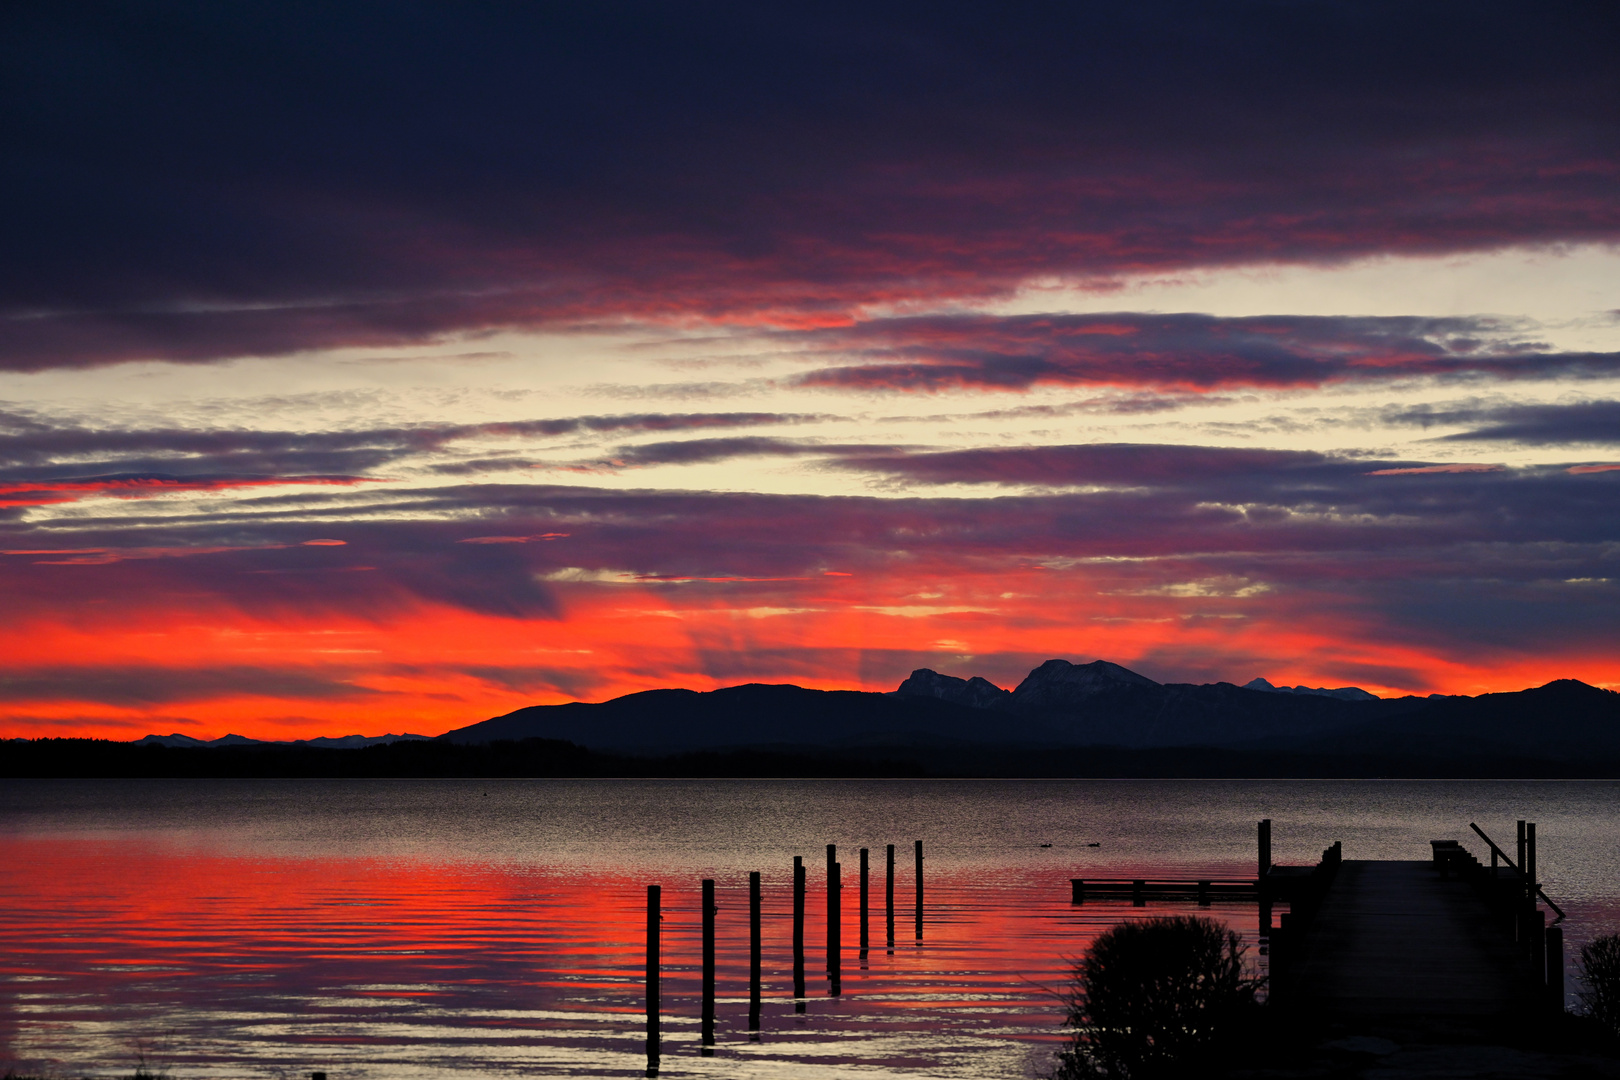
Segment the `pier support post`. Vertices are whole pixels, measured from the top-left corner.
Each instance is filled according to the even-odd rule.
[[[1141,907],[1146,905],[1143,894],[1145,882],[1142,880],[1133,880],[1131,894],[1133,906]]]
[[[895,844],[888,844],[886,852],[886,910],[887,948],[892,953],[895,942],[895,913],[894,890],[895,868]]]
[[[1521,893],[1523,890],[1525,863],[1526,824],[1523,819],[1517,821],[1517,834],[1516,865],[1520,874],[1519,883]]]
[[[647,1077],[657,1076],[660,1060],[660,970],[661,886],[649,885],[647,889],[645,975],[646,1012],[647,1032],[646,1037]]]
[[[1546,987],[1548,966],[1546,951],[1547,936],[1546,913],[1539,910],[1529,910],[1527,914],[1527,942],[1531,969],[1535,983],[1540,987]]]
[[[914,843],[915,909],[915,938],[918,945],[923,941],[924,902],[923,842],[917,839]]]
[[[806,992],[804,938],[806,887],[806,873],[801,856],[794,856],[794,874],[793,896],[794,900],[793,917],[793,950],[795,1011],[802,1014],[805,1010],[805,996]]]
[[[713,879],[702,879],[702,1044],[704,1048],[713,1047],[715,1040],[715,891],[715,883]]]
[[[1565,1008],[1564,946],[1562,927],[1552,926],[1546,929],[1546,973],[1547,999],[1550,1010],[1556,1014],[1562,1014]]]
[[[834,862],[831,867],[828,888],[833,899],[829,906],[830,915],[828,964],[829,984],[829,996],[839,996],[841,992],[841,864]]]
[[[1269,933],[1269,968],[1268,1003],[1288,1007],[1292,989],[1291,970],[1298,942],[1296,932],[1297,916],[1291,912],[1279,915],[1276,926]]]
[[[1085,893],[1085,884],[1083,879],[1071,879],[1071,903],[1077,905],[1084,903]]]
[[[1266,879],[1272,864],[1271,837],[1271,819],[1263,819],[1258,823],[1257,832],[1257,883],[1261,888],[1265,887]]]
[[[866,954],[869,947],[869,849],[862,847],[859,851],[859,947],[862,960],[866,959]]]
[[[835,958],[840,949],[841,914],[839,910],[840,891],[838,887],[838,872],[836,858],[836,845],[829,843],[826,847],[826,934],[827,970],[830,974],[836,966]]]
[[[1530,904],[1535,905],[1538,888],[1538,876],[1536,834],[1536,824],[1528,821],[1525,825],[1525,843],[1523,868],[1524,870],[1526,899]]]
[[[749,1031],[755,1032],[759,1031],[762,994],[762,939],[761,924],[762,892],[760,871],[750,872],[750,1000]]]
[[[1209,890],[1210,881],[1201,880],[1197,884],[1198,890],[1197,901],[1200,906],[1209,906],[1210,903]]]

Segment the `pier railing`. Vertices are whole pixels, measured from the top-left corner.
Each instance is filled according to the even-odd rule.
[[[1148,899],[1195,899],[1202,907],[1218,900],[1255,900],[1259,894],[1258,882],[1247,879],[1180,879],[1072,878],[1071,883],[1071,904],[1084,904],[1088,898],[1118,899],[1129,896],[1134,906],[1143,906]]]
[[[1468,883],[1484,902],[1501,932],[1509,936],[1520,948],[1532,982],[1542,990],[1549,1009],[1562,1013],[1565,993],[1564,976],[1563,910],[1550,899],[1536,878],[1537,859],[1535,822],[1518,821],[1516,859],[1492,840],[1475,822],[1469,826],[1485,843],[1490,853],[1489,867],[1455,840],[1431,841],[1434,862],[1443,877],[1455,877]],[[1552,925],[1547,924],[1547,913],[1538,908],[1538,899],[1557,915]]]

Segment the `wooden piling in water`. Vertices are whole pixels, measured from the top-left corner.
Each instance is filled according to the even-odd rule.
[[[1200,906],[1210,906],[1209,889],[1210,882],[1206,880],[1201,880],[1197,882],[1198,891],[1197,902]]]
[[[1546,979],[1549,1009],[1556,1014],[1563,1014],[1565,1007],[1564,947],[1562,928],[1556,925],[1546,928]]]
[[[1263,888],[1272,864],[1271,839],[1271,819],[1263,819],[1258,823],[1257,834],[1257,879]]]
[[[1525,844],[1526,822],[1522,820],[1517,820],[1517,835],[1516,864],[1521,876],[1520,881],[1522,885],[1524,879],[1525,857]]]
[[[750,872],[750,1001],[749,1030],[755,1032],[759,1031],[762,994],[762,939],[761,924],[762,892],[760,871]]]
[[[829,986],[829,996],[839,996],[841,992],[841,864],[834,862],[832,866],[829,881],[829,892],[834,899],[829,906],[830,915],[828,964]]]
[[[859,851],[859,947],[863,960],[869,947],[869,849],[862,847]]]
[[[891,953],[894,947],[895,939],[895,914],[894,891],[895,865],[895,844],[888,844],[886,852],[886,907],[887,947]]]
[[[840,948],[841,912],[839,911],[840,891],[835,885],[838,875],[836,857],[836,845],[829,843],[826,847],[826,933],[827,969],[830,974],[835,965],[835,956]]]
[[[1071,904],[1083,904],[1085,897],[1085,883],[1083,879],[1071,879]]]
[[[793,947],[795,1012],[805,1012],[806,982],[805,978],[804,933],[806,886],[806,873],[801,856],[794,856],[794,871]]]
[[[647,891],[646,955],[646,973],[645,978],[647,1033],[646,1037],[647,1073],[649,1077],[657,1075],[660,1059],[660,940],[661,918],[661,886],[649,885]]]
[[[923,842],[917,839],[914,843],[915,910],[915,939],[920,944],[923,938],[924,904]]]
[[[704,1047],[712,1047],[715,1040],[715,890],[714,879],[702,879],[702,1024],[701,1039]]]
[[[1525,890],[1526,900],[1534,906],[1538,885],[1537,873],[1536,828],[1535,822],[1526,822],[1525,827],[1525,848],[1522,866],[1525,879]]]
[[[1140,879],[1132,881],[1131,897],[1133,906],[1140,907],[1145,905],[1145,901],[1143,893],[1145,881]]]

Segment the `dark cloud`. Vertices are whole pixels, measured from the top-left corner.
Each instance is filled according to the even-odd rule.
[[[120,498],[140,498],[171,494],[219,491],[267,486],[333,485],[350,486],[367,482],[365,478],[352,476],[313,476],[309,475],[257,476],[126,474],[106,476],[67,477],[45,481],[0,481],[0,506],[38,506],[71,502],[94,496],[110,496]]]
[[[1418,413],[1412,417],[1420,422],[1470,423],[1483,425],[1471,430],[1447,435],[1443,439],[1457,441],[1505,441],[1531,445],[1620,445],[1620,401],[1594,401],[1572,404],[1506,406],[1480,410]]]
[[[14,731],[30,733],[31,737],[51,737],[59,732],[65,737],[84,737],[83,733],[87,730],[127,733],[133,738],[156,731],[175,732],[200,728],[204,722],[194,718],[143,712],[139,717],[126,719],[107,716],[89,715],[64,716],[60,715],[34,715],[8,710],[7,720]]]
[[[768,437],[701,439],[652,443],[621,447],[614,454],[614,463],[628,465],[679,464],[699,464],[746,456],[797,456],[817,451],[813,444]]]
[[[1446,641],[1451,647],[1506,651],[1536,644],[1601,648],[1620,644],[1616,614],[1620,609],[1620,581],[1612,578],[1566,578],[1552,574],[1530,574],[1520,565],[1504,576],[1481,574],[1482,567],[1468,565],[1447,570],[1437,567],[1434,575],[1397,582],[1381,582],[1367,589],[1358,602],[1364,610],[1377,611],[1400,640],[1422,648],[1425,639]]]
[[[699,464],[751,456],[804,456],[808,455],[839,456],[892,452],[896,447],[852,444],[821,443],[766,437],[741,437],[717,439],[699,439],[642,444],[617,448],[611,464],[629,466],[665,464]]]
[[[290,514],[294,521],[266,520],[265,514],[225,514],[210,520],[88,519],[71,531],[37,527],[18,533],[0,532],[0,586],[16,604],[45,608],[93,602],[104,612],[128,602],[138,609],[161,597],[178,609],[219,601],[262,617],[318,613],[382,620],[425,601],[505,619],[554,619],[561,613],[558,597],[535,573],[550,566],[545,556],[526,552],[522,544],[457,544],[457,539],[488,534],[489,529],[406,521],[357,523],[352,506],[323,522],[319,513]],[[342,545],[309,545],[314,539],[342,539]]]
[[[1365,472],[1366,464],[1337,461],[1315,452],[1155,444],[1090,444],[850,456],[837,462],[842,467],[890,474],[928,483],[1073,484],[1145,485],[1207,491],[1211,481],[1240,477],[1263,477],[1268,484],[1322,478],[1325,473]]]
[[[1124,385],[1205,391],[1225,387],[1310,387],[1355,380],[1486,374],[1502,378],[1601,375],[1620,373],[1620,353],[1555,353],[1533,343],[1506,340],[1505,328],[1486,320],[1457,318],[1276,316],[1227,318],[1196,314],[1114,314],[1014,316],[950,315],[878,320],[787,336],[836,353],[855,353],[863,362],[816,369],[797,378],[801,385],[867,390],[936,391],[966,388],[1020,390],[1036,385]]]
[[[470,476],[530,467],[533,463],[528,459],[508,456],[474,459],[456,462],[439,463],[429,466],[429,471],[440,475],[453,476]]]
[[[14,214],[0,271],[0,366],[17,370],[145,357],[193,361],[350,344],[394,344],[500,328],[624,318],[835,324],[871,301],[997,294],[1030,277],[1614,239],[1619,233],[1615,55],[1620,14],[1610,5],[1473,3],[1042,5],[1016,14],[976,5],[461,5],[297,2],[253,9],[183,1],[165,4],[7,5],[0,15],[0,64],[7,73],[6,180]]]
[[[16,412],[0,414],[0,500],[9,491],[33,490],[66,492],[123,486],[133,495],[143,480],[154,493],[167,485],[173,490],[288,482],[352,482],[362,474],[417,455],[444,450],[456,442],[479,439],[538,439],[580,434],[691,431],[803,423],[817,418],[806,414],[753,412],[590,416],[476,424],[427,424],[344,431],[310,432],[234,429],[103,429],[52,423]],[[477,463],[445,463],[440,471],[488,471]],[[504,458],[482,464],[499,468],[521,463]]]
[[[926,480],[1014,483],[1035,489],[958,498],[824,496],[631,491],[533,484],[472,484],[392,490],[359,512],[352,497],[316,488],[295,501],[266,497],[183,518],[127,515],[0,523],[0,589],[12,620],[57,620],[70,611],[113,622],[140,619],[216,623],[231,609],[267,619],[342,617],[386,624],[428,604],[515,620],[567,620],[571,603],[604,589],[668,590],[674,608],[815,606],[852,573],[863,604],[914,581],[918,589],[967,574],[1046,575],[1060,594],[1070,576],[1134,613],[1181,595],[1189,617],[1244,613],[1338,627],[1339,638],[1400,639],[1423,655],[1620,647],[1612,600],[1615,544],[1620,534],[1620,470],[1573,475],[1559,467],[1428,473],[1425,461],[1355,461],[1307,453],[1200,447],[1106,445],[960,452],[890,452],[873,466]],[[713,677],[744,671],[749,650],[784,649],[782,641],[694,625],[689,634]],[[1010,628],[1085,620],[1087,612],[1030,598],[987,616]],[[468,671],[493,685],[549,685],[566,694],[589,687],[589,677],[549,665],[507,674]],[[115,681],[89,684],[94,694],[157,694],[158,690],[117,690]],[[846,651],[821,658],[853,671],[863,660]],[[1039,492],[1080,483],[1098,490]],[[25,680],[15,693],[46,693]]]
[[[1167,556],[1190,552],[1331,556],[1355,575],[1379,552],[1469,544],[1607,544],[1620,530],[1614,497],[1620,473],[1571,475],[1559,468],[1463,472],[1382,472],[1425,468],[1422,462],[1350,461],[1294,452],[1116,445],[916,455],[914,468],[931,480],[1102,485],[1098,492],[1003,495],[981,498],[884,498],[620,491],[530,484],[470,485],[409,491],[358,519],[348,501],[315,493],[297,503],[191,520],[84,517],[62,525],[5,526],[4,550],[31,552],[0,562],[14,596],[72,595],[72,574],[84,575],[86,587],[105,592],[112,580],[185,581],[251,605],[367,610],[417,597],[514,617],[551,617],[559,604],[541,579],[564,567],[625,571],[653,580],[785,579],[818,574],[824,568],[881,570],[917,559],[933,562],[1038,552],[1056,557]],[[488,536],[545,537],[545,543],[459,543]],[[303,547],[314,537],[345,539],[341,547]],[[88,550],[81,563],[43,553]],[[891,456],[883,465],[896,470],[912,468],[912,460]],[[323,497],[335,512],[319,513]]]
[[[526,694],[547,693],[561,693],[575,699],[584,699],[604,681],[604,673],[595,669],[579,670],[549,666],[519,666],[464,665],[448,669],[467,675],[503,689]],[[446,669],[416,669],[409,672],[416,675],[442,675]]]
[[[167,667],[102,664],[91,667],[8,668],[0,672],[0,702],[54,701],[93,702],[112,706],[134,707],[179,702],[241,697],[335,699],[374,695],[378,692],[335,678],[330,670],[303,672],[288,667],[262,668],[237,666],[215,667]]]

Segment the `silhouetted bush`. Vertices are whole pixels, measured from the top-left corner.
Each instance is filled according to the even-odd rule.
[[[1060,1055],[1055,1080],[1106,1077],[1115,1080],[1149,1080],[1155,1077],[1192,1075],[1187,1070],[1220,1049],[1221,1044],[1252,1017],[1260,980],[1243,974],[1243,940],[1218,923],[1203,917],[1175,916],[1123,923],[1101,934],[1074,968],[1065,1026],[1075,1029],[1074,1041]]]
[[[1582,947],[1580,952],[1579,977],[1583,987],[1578,995],[1584,1013],[1600,1023],[1610,1034],[1620,1035],[1620,935],[1608,935],[1594,939]]]

